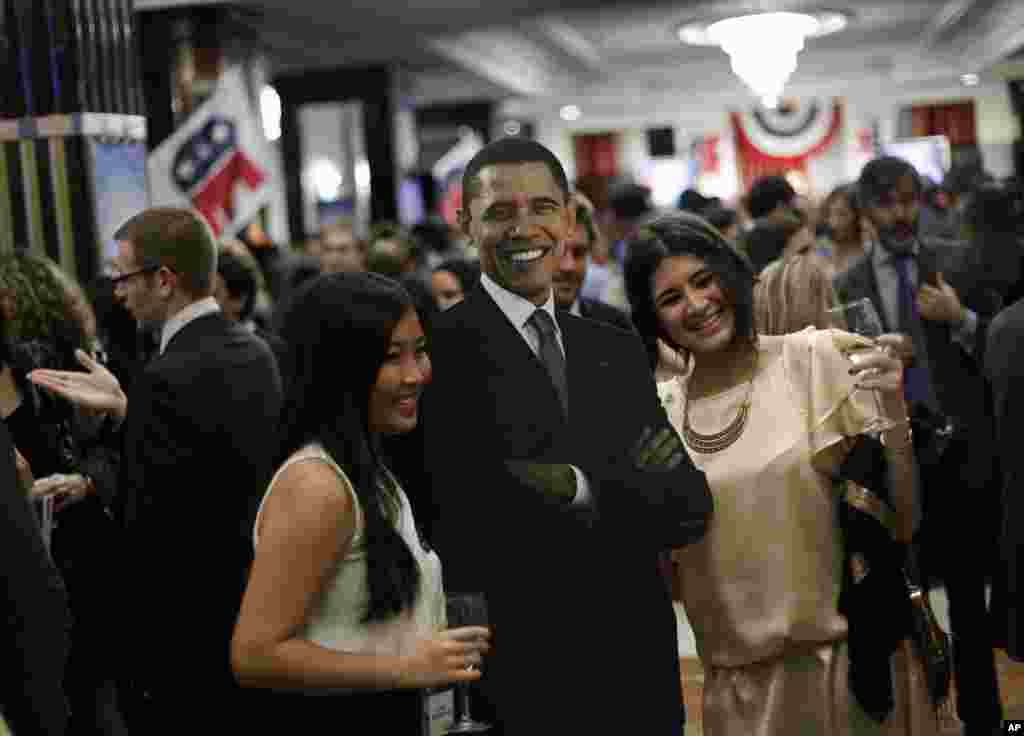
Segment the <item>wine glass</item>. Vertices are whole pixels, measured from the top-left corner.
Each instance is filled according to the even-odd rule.
[[[833,327],[856,334],[874,341],[885,332],[877,311],[869,298],[863,298],[827,310],[829,320]],[[893,428],[896,424],[886,417],[878,390],[871,390],[877,411],[877,418],[871,421],[865,429],[869,432],[880,432]],[[885,348],[877,346],[870,348],[855,348],[851,351],[876,349],[885,352]]]
[[[488,619],[486,601],[482,593],[459,593],[446,595],[446,606],[447,624],[450,629],[468,626],[487,626]],[[446,733],[453,734],[481,733],[492,729],[491,724],[474,720],[471,715],[469,690],[470,682],[459,682],[455,684],[459,717]],[[468,669],[474,669],[475,665],[469,665]]]

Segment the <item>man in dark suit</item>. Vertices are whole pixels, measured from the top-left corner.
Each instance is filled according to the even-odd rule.
[[[574,223],[564,171],[551,152],[531,140],[508,138],[489,144],[466,166],[461,227],[478,245],[483,276],[465,300],[437,317],[432,336],[433,383],[425,397],[424,424],[435,515],[435,539],[445,566],[446,590],[485,592],[495,638],[480,690],[473,696],[474,715],[497,724],[496,734],[635,733],[679,736],[683,723],[676,623],[667,588],[658,570],[659,551],[696,541],[703,535],[712,508],[705,476],[695,469],[659,403],[644,349],[637,335],[554,309],[551,280]]]
[[[1024,455],[1021,451],[1019,428],[1024,415],[1024,300],[1019,300],[998,314],[991,324],[985,361],[986,372],[990,379],[993,393],[1000,466],[1002,477],[1003,525],[1001,532],[1001,544],[1006,584],[1006,622],[996,622],[997,627],[1005,629],[1007,653],[1017,661],[1024,661],[1024,643],[1021,639],[1021,627],[1024,617],[1021,597],[1024,593],[1022,558],[1024,550],[1024,492]]]
[[[985,595],[986,568],[977,564],[979,558],[987,559],[994,535],[995,486],[992,424],[987,386],[981,369],[988,323],[998,307],[998,298],[971,273],[968,247],[963,244],[920,237],[917,231],[922,185],[912,165],[895,157],[882,157],[869,162],[858,181],[858,195],[878,237],[846,271],[836,276],[835,287],[842,303],[869,297],[881,317],[885,331],[907,333],[912,341],[916,358],[905,374],[906,396],[913,416],[926,416],[948,429],[934,434],[930,442],[916,436],[924,493],[923,556],[926,572],[937,573],[945,582],[953,631],[958,714],[967,726],[966,735],[989,733],[1000,725],[1002,718]],[[959,554],[964,548],[973,550],[971,555]]]
[[[251,557],[252,513],[269,480],[280,400],[280,376],[267,344],[224,317],[212,295],[216,261],[216,242],[207,224],[192,210],[156,207],[133,217],[117,232],[116,293],[139,323],[159,326],[160,350],[136,382],[124,429],[124,449],[119,481],[119,505],[127,540],[130,645],[134,654],[132,728],[146,734],[203,732],[205,713],[228,714],[232,727],[244,732],[241,699],[230,668],[229,645]]]
[[[590,263],[591,254],[598,235],[591,211],[580,194],[573,194],[570,205],[574,210],[576,222],[553,276],[553,287],[556,307],[560,310],[566,310],[575,315],[604,322],[628,331],[636,331],[629,317],[623,310],[599,300],[584,298],[580,294]]]
[[[15,451],[5,424],[0,421],[0,621],[4,622],[0,630],[0,732],[5,721],[16,735],[61,736],[66,732],[69,713],[62,685],[69,648],[70,620],[64,583],[45,548],[35,516],[19,482],[15,462]]]

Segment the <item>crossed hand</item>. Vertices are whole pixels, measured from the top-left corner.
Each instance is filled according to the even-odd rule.
[[[542,463],[509,459],[505,464],[509,471],[523,483],[548,499],[560,505],[570,505],[576,496],[576,474],[571,465],[563,463]],[[669,426],[656,431],[653,427],[645,428],[631,450],[629,456],[635,467],[641,470],[656,472],[667,472],[677,467],[685,457],[685,448],[677,433]]]

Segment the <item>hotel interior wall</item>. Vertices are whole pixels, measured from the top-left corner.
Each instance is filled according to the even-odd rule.
[[[735,198],[739,186],[728,109],[750,104],[750,97],[720,95],[713,98],[690,99],[667,95],[631,96],[627,100],[581,102],[582,117],[571,124],[559,118],[557,104],[516,99],[503,103],[500,115],[535,120],[537,139],[557,153],[571,178],[575,177],[572,137],[575,133],[617,131],[620,135],[620,170],[639,179],[649,179],[654,163],[647,154],[644,130],[649,127],[672,126],[676,132],[677,159],[680,165],[685,162],[689,143],[696,137],[711,134],[720,135],[721,175],[709,182],[715,193],[725,199]],[[855,90],[844,96],[839,89],[826,93],[827,97],[840,96],[845,100],[845,123],[840,143],[812,164],[809,177],[816,183],[816,195],[821,196],[837,183],[855,178],[869,157],[858,152],[857,130],[870,127],[877,118],[882,140],[891,140],[895,135],[899,110],[905,106],[973,99],[975,103],[977,140],[986,167],[995,177],[1013,174],[1012,143],[1021,135],[1020,124],[1014,114],[1005,81],[984,83],[970,88],[960,85],[916,91],[886,91],[880,88]],[[661,192],[662,200],[671,200],[669,193]]]

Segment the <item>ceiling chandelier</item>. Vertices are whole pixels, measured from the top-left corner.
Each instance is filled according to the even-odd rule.
[[[714,21],[687,23],[678,29],[679,39],[688,44],[718,46],[729,55],[733,72],[743,81],[767,108],[777,107],[784,88],[797,66],[797,55],[803,48],[805,39],[837,32],[846,26],[847,20],[845,14],[834,12],[810,13],[772,12],[738,16]]]

